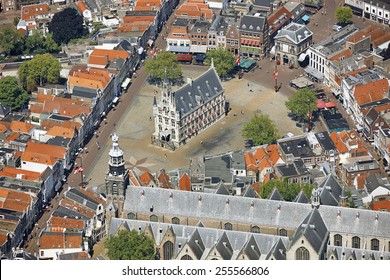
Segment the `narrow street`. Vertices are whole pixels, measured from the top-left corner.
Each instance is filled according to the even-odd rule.
[[[115,130],[115,126],[121,119],[124,114],[132,105],[135,96],[139,93],[145,82],[148,76],[143,67],[141,66],[136,72],[136,77],[132,76],[132,83],[129,88],[128,91],[121,96],[118,105],[109,112],[106,117],[106,121],[102,121],[97,131],[96,130],[97,136],[93,136],[89,142],[79,154],[75,166],[78,167],[81,163],[84,170],[85,181],[88,182],[89,175],[91,167],[93,167],[96,160],[100,158],[102,152],[99,147],[101,147],[105,145],[107,141],[111,141],[110,136]],[[29,241],[25,243],[25,251],[32,254],[38,254],[39,248],[38,244],[39,234],[47,225],[47,223],[54,210],[58,208],[60,200],[64,197],[64,193],[69,187],[76,188],[80,188],[80,183],[82,182],[80,173],[74,174],[74,169],[69,175],[66,182],[60,192],[56,197],[52,199],[51,204],[47,210],[43,212],[43,214],[32,231],[29,237]],[[159,49],[165,49],[166,44],[161,35],[166,35],[166,33],[175,18],[171,15],[166,24],[167,28],[163,29],[155,41],[155,46]],[[151,59],[149,56],[145,60]]]

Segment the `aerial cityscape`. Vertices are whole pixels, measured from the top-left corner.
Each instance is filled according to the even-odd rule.
[[[390,0],[91,0],[79,1],[57,0],[1,0],[0,12],[0,251],[2,260],[390,260]]]

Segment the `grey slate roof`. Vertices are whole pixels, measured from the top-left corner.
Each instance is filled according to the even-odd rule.
[[[4,117],[4,116],[8,115],[11,111],[11,107],[8,105],[1,103],[0,104],[0,116]]]
[[[92,99],[96,97],[97,96],[97,92],[96,89],[82,87],[76,86],[74,86],[72,95],[78,96],[79,97]]]
[[[383,187],[389,189],[390,191],[390,185],[387,178],[383,178],[380,174],[376,174],[377,173],[367,176],[365,185],[368,193],[371,194],[375,189],[379,187]]]
[[[229,191],[226,188],[222,182],[219,185],[219,186],[216,192],[214,193],[221,195],[230,195]]]
[[[285,155],[291,154],[296,158],[305,157],[309,157],[314,156],[314,154],[310,147],[309,143],[306,138],[306,136],[298,136],[300,137],[295,137],[292,139],[290,138],[280,139],[277,141],[279,146],[282,150]]]
[[[272,192],[269,197],[270,200],[279,201],[283,200],[283,199],[278,190],[275,188]]]
[[[260,258],[261,254],[260,250],[256,241],[253,234],[245,245],[243,249],[243,252],[252,260],[256,260]]]
[[[74,188],[72,188],[66,192],[66,197],[82,205],[89,208],[94,211],[98,208],[99,204],[97,201],[86,195],[78,190]]]
[[[228,238],[226,234],[226,232],[224,232],[222,236],[219,240],[215,247],[220,254],[224,260],[230,260],[232,257],[233,253],[233,249],[229,239]]]
[[[315,134],[315,135],[318,141],[325,151],[336,150],[336,148],[333,142],[330,137],[328,132],[319,132]]]
[[[109,64],[107,68],[110,69],[120,70],[124,64],[125,62],[126,61],[120,58],[116,58],[112,60]]]
[[[239,30],[254,33],[259,33],[263,31],[265,27],[266,23],[266,18],[261,16],[254,16],[246,15],[241,18],[240,26],[239,24]]]
[[[63,206],[58,206],[60,207],[53,212],[53,216],[58,217],[66,217],[76,219],[81,219],[85,221],[88,221],[89,219],[88,217],[83,215],[80,213],[67,208]]]
[[[334,255],[336,260],[346,260],[351,256],[356,260],[367,260],[370,258],[373,260],[390,260],[390,252],[382,251],[375,251],[363,249],[359,249],[343,247],[338,246],[328,245],[326,255],[327,255],[327,259],[332,259],[330,258],[333,254]]]
[[[68,147],[68,145],[71,140],[71,138],[68,138],[56,136],[52,138],[50,138],[47,142],[47,144],[58,146],[64,147]]]
[[[300,191],[294,201],[294,202],[301,203],[309,203],[309,200],[303,191]]]
[[[223,155],[217,156],[215,157],[205,158],[204,163],[205,177],[210,177],[212,181],[212,183],[217,183],[220,181],[228,183],[231,183],[233,179],[233,176],[231,172],[232,162],[231,157],[228,153]]]
[[[252,198],[257,198],[259,197],[257,193],[255,192],[251,186],[247,186],[247,187],[243,195],[243,197]]]
[[[253,224],[268,226],[276,226],[282,228],[297,228],[306,217],[308,216],[312,209],[311,205],[307,204],[240,197],[234,196],[229,196],[229,204],[226,204],[226,197],[214,194],[207,193],[185,192],[174,190],[167,190],[159,188],[137,187],[128,187],[124,204],[124,211],[138,213],[150,213],[150,206],[154,205],[154,214],[175,215],[191,217],[195,217],[199,220],[216,219],[223,221],[247,223],[249,220]],[[376,237],[388,237],[390,225],[390,213],[376,211],[321,205],[319,211],[327,227],[330,232],[335,232],[369,236],[374,232]],[[359,219],[355,218],[359,212]],[[173,198],[170,197],[170,193],[173,193]],[[258,215],[260,210],[263,215]],[[144,191],[144,195],[140,194]]]
[[[274,167],[276,168],[283,177],[290,177],[297,176],[306,175],[310,174],[309,170],[306,168],[302,160],[300,159],[296,160],[293,160],[295,161],[291,164],[281,164]]]
[[[147,227],[151,231],[157,245],[161,244],[163,238],[169,228],[173,232],[176,238],[176,243],[174,246],[174,257],[180,252],[180,248],[178,248],[178,243],[184,244],[187,243],[197,256],[201,255],[201,259],[205,259],[212,248],[216,246],[223,257],[235,259],[248,243],[252,236],[261,255],[268,256],[275,247],[275,244],[289,244],[289,238],[287,237],[236,231],[226,231],[219,229],[196,227],[181,225],[161,223],[157,223],[146,221],[131,220],[118,218],[111,218],[109,235],[113,235],[117,232],[118,228],[122,227],[125,222],[130,230],[144,231]],[[225,242],[231,253],[227,250],[223,242]],[[197,244],[195,240],[198,240],[199,247]]]
[[[220,95],[223,94],[224,90],[222,84],[214,67],[210,67],[207,71],[195,79],[193,80],[191,84],[187,84],[173,93],[172,92],[174,98],[176,107],[176,111],[180,112],[182,117],[186,116],[194,111],[199,107],[197,101],[199,99],[206,103],[211,100]]]
[[[255,5],[265,7],[270,7],[271,5],[272,2],[273,4],[274,0],[252,0],[252,3]]]
[[[322,247],[327,240],[328,233],[329,233],[327,228],[318,210],[315,207],[313,210],[305,219],[300,225],[292,238],[291,246],[295,243],[303,236],[307,239],[312,246],[315,251],[319,252]]]
[[[292,22],[284,28],[280,30],[280,32],[276,35],[274,39],[276,40],[284,37],[285,38],[289,39],[291,41],[295,44],[299,44],[305,40],[313,35],[313,33],[308,29],[306,25],[299,24],[294,22]]]
[[[322,183],[318,186],[320,193],[320,203],[323,205],[338,206],[339,204],[340,196],[343,190],[343,188],[341,184],[333,174],[329,174]]]
[[[205,250],[205,246],[201,237],[199,233],[198,229],[196,229],[191,236],[191,237],[187,243],[190,246],[197,258],[197,259],[201,259],[202,256]]]

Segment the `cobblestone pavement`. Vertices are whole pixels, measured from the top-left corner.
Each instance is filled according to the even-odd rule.
[[[187,165],[190,158],[199,156],[217,154],[225,151],[243,149],[244,140],[241,135],[242,125],[255,114],[268,114],[278,127],[280,135],[284,135],[288,132],[297,133],[302,132],[287,116],[287,110],[283,103],[287,100],[287,95],[277,93],[259,84],[248,80],[244,78],[240,80],[236,78],[222,83],[225,89],[226,97],[230,102],[232,110],[229,115],[204,131],[196,137],[188,141],[186,145],[174,151],[170,151],[151,145],[151,136],[154,130],[154,122],[149,120],[152,113],[152,107],[153,97],[156,91],[160,94],[159,88],[146,82],[123,117],[116,127],[116,131],[120,138],[119,143],[125,154],[125,159],[129,167],[137,167],[140,171],[148,170],[152,172],[157,172],[162,168],[169,170]],[[108,166],[108,152],[112,141],[107,141],[102,150],[101,156],[91,168],[87,176],[90,180],[89,186],[98,186],[104,184],[104,176]],[[184,76],[194,78],[202,73],[207,67],[191,66],[183,66]]]

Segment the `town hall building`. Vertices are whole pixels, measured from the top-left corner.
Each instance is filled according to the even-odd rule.
[[[155,131],[152,137],[152,143],[156,145],[174,150],[175,148],[185,144],[190,139],[225,116],[225,99],[223,87],[212,62],[210,68],[204,73],[195,79],[188,79],[187,84],[176,91],[172,93],[167,77],[164,78],[162,93],[160,98],[154,97],[153,110],[153,114],[155,125]]]

